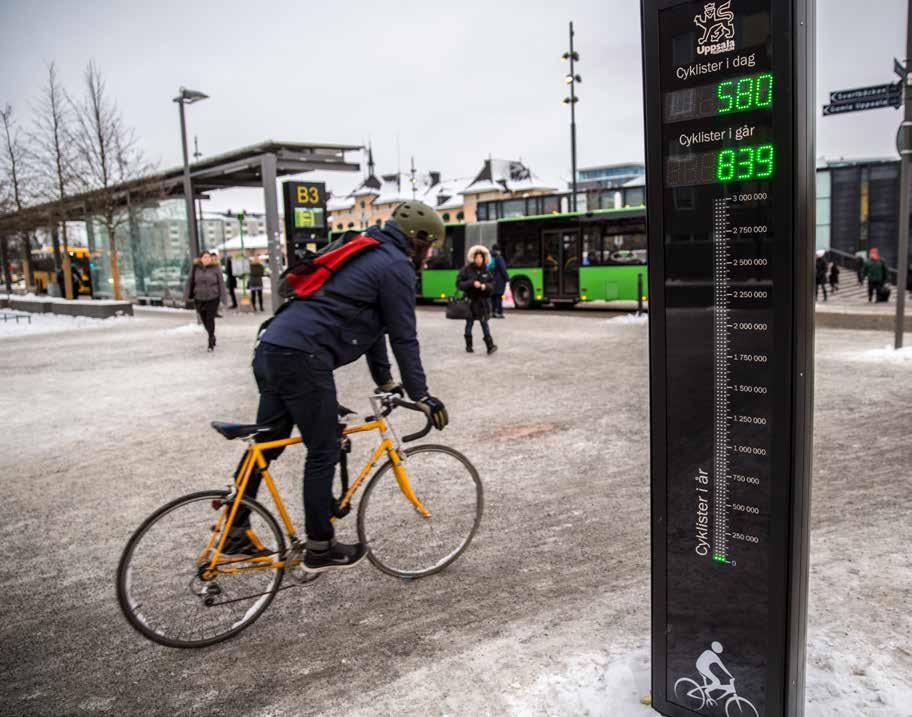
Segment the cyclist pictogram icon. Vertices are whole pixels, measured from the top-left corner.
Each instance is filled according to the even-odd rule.
[[[686,677],[677,680],[674,687],[675,697],[680,700],[685,699],[689,708],[698,711],[707,706],[711,707],[724,705],[724,713],[726,717],[759,717],[758,709],[748,700],[738,695],[735,686],[735,678],[726,667],[719,656],[725,650],[720,642],[714,641],[709,649],[705,650],[696,661],[696,668],[703,682],[702,686],[696,680]],[[717,673],[713,671],[714,667],[729,680],[725,685]]]

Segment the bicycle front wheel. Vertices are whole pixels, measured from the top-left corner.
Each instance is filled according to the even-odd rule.
[[[187,648],[211,645],[233,636],[253,623],[271,602],[283,579],[284,569],[272,567],[284,555],[285,541],[274,517],[256,501],[246,499],[241,502],[250,512],[248,536],[262,548],[262,556],[257,558],[220,556],[214,571],[210,569],[211,560],[224,532],[230,505],[225,491],[208,491],[187,495],[168,503],[146,519],[129,540],[119,563],[117,574],[117,593],[120,606],[129,623],[146,637],[162,645]]]
[[[387,574],[405,578],[419,578],[439,572],[459,557],[471,542],[479,526],[483,510],[483,489],[477,471],[468,459],[456,450],[440,445],[423,445],[406,449],[403,463],[412,491],[430,515],[424,516],[402,492],[389,461],[374,474],[367,486],[358,511],[358,538],[369,547],[368,556],[374,565]]]

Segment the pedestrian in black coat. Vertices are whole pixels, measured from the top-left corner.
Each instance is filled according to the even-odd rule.
[[[830,268],[829,279],[831,290],[832,293],[838,291],[839,285],[839,279],[840,269],[838,265],[834,262]]]
[[[815,264],[815,282],[816,286],[815,291],[815,298],[819,297],[819,292],[822,288],[825,303],[827,300],[827,265],[825,260],[821,254],[818,254]]]
[[[193,266],[185,288],[184,297],[185,302],[193,302],[208,335],[208,351],[213,351],[216,345],[215,328],[215,320],[220,302],[226,305],[227,297],[225,285],[221,269],[218,264],[213,262],[211,254],[207,251],[203,251],[200,256],[199,263]]]
[[[493,286],[491,298],[493,318],[500,319],[505,318],[503,312],[503,295],[506,289],[509,278],[506,262],[500,250],[499,245],[493,244],[492,251],[491,272],[493,276]]]
[[[232,303],[231,308],[236,309],[238,304],[235,292],[237,285],[237,279],[233,272],[232,258],[226,254],[225,263],[226,287]]]
[[[458,289],[468,298],[471,312],[471,318],[467,319],[465,327],[466,352],[473,353],[473,340],[472,333],[474,322],[479,321],[481,325],[484,339],[488,354],[495,352],[497,348],[491,335],[488,322],[491,315],[491,306],[490,299],[495,283],[494,277],[487,267],[490,262],[490,251],[482,245],[471,246],[467,254],[468,262],[459,273],[456,284]]]

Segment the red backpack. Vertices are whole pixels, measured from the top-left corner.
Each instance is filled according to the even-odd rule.
[[[302,261],[282,273],[279,289],[282,298],[307,298],[319,291],[327,281],[351,259],[369,249],[379,245],[380,241],[365,234],[358,234],[350,238],[343,237],[329,244],[318,252],[309,252]]]

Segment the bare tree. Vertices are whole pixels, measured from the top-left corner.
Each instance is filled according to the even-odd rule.
[[[0,152],[0,175],[3,179],[5,203],[9,209],[20,212],[25,208],[27,202],[26,198],[25,183],[29,170],[27,155],[11,106],[7,104],[0,112],[0,121],[3,131],[2,142],[2,152]],[[22,263],[26,289],[31,288],[32,284],[30,264],[31,264],[31,243],[27,232],[24,227],[20,237],[21,243]]]
[[[49,216],[56,270],[63,269],[65,296],[69,299],[74,298],[68,243],[66,217],[66,198],[71,194],[76,182],[75,167],[75,154],[73,142],[74,124],[74,114],[72,106],[58,80],[55,63],[51,62],[48,66],[47,83],[43,89],[41,99],[35,109],[35,128],[30,138],[35,167],[38,174],[39,190],[57,209]],[[64,250],[61,258],[57,226],[61,227]]]
[[[110,267],[114,297],[119,300],[122,296],[118,259],[117,230],[135,220],[135,209],[161,193],[158,187],[139,184],[135,181],[150,173],[154,167],[146,161],[137,143],[135,132],[125,125],[117,105],[108,95],[105,82],[97,66],[91,61],[84,72],[84,95],[73,106],[76,119],[74,141],[85,189],[90,192],[90,207],[101,219],[108,238]]]

